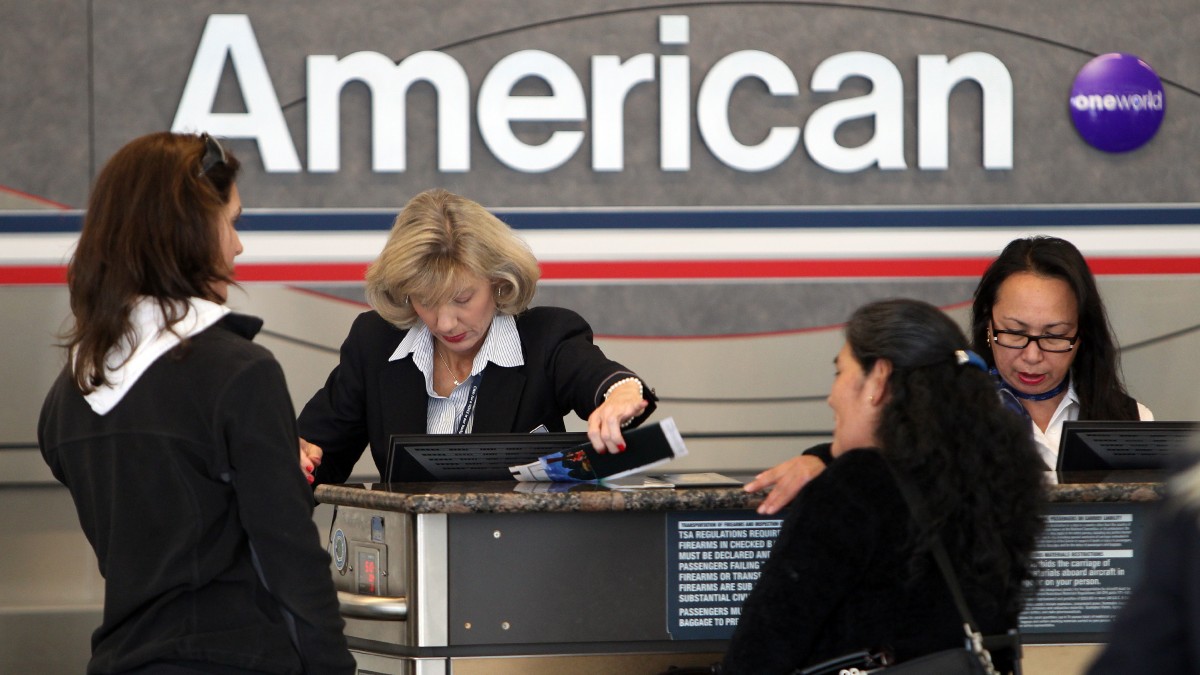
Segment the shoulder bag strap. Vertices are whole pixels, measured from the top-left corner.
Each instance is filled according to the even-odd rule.
[[[963,620],[976,633],[978,629],[969,610],[940,535],[936,534],[932,542],[931,551],[942,575],[950,591],[956,606]],[[892,474],[907,504],[914,519],[919,523],[926,519],[926,514],[923,503],[913,487],[893,467]]]
[[[995,673],[990,654],[983,646],[982,635],[971,614],[960,587],[939,532],[934,536],[931,547],[933,555],[964,624],[964,630],[972,649],[981,660],[987,673]],[[919,495],[909,482],[888,461],[888,466],[897,485],[914,518],[919,524],[926,516],[923,502]]]

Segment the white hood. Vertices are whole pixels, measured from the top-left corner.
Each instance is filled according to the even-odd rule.
[[[164,330],[164,320],[159,307],[153,298],[142,297],[131,311],[130,320],[134,328],[134,342],[136,346],[130,356],[128,344],[122,343],[112,349],[106,357],[106,373],[109,384],[103,385],[84,397],[96,414],[104,415],[118,404],[142,375],[159,357],[179,344],[183,338],[194,336],[211,326],[231,311],[227,307],[199,298],[189,298],[187,313],[170,331]]]

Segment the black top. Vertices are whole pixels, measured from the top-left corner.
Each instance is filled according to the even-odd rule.
[[[274,673],[354,673],[354,663],[346,647],[327,555],[312,520],[312,494],[298,468],[294,413],[280,366],[267,350],[251,342],[262,321],[231,314],[155,361],[107,415],[97,415],[74,386],[69,369],[60,374],[44,402],[38,429],[40,448],[55,477],[70,489],[84,532],[95,550],[106,585],[103,623],[93,634],[89,674],[122,672],[155,661],[196,661]],[[295,619],[295,645],[284,613]]]
[[[324,449],[323,461],[315,473],[316,484],[345,482],[368,443],[381,476],[385,470],[391,434],[425,434],[428,399],[424,376],[410,357],[388,361],[408,331],[397,328],[371,310],[358,316],[341,348],[340,361],[323,386],[304,407],[299,418],[300,436]],[[480,433],[527,433],[543,424],[549,431],[564,431],[564,416],[572,410],[585,420],[602,402],[607,389],[617,381],[636,375],[620,364],[610,360],[593,344],[591,327],[574,311],[551,307],[534,307],[515,317],[525,365],[508,369],[489,362],[482,374],[472,431]],[[651,403],[633,424],[641,423],[655,408],[655,394],[643,383],[644,396]]]
[[[745,603],[722,670],[727,675],[785,673],[857,650],[888,648],[900,661],[965,643],[962,622],[945,581],[929,553],[914,575],[911,566],[910,513],[883,457],[875,450],[855,450],[844,453],[801,491],[785,521],[761,576]],[[999,634],[1016,625],[1017,617],[1004,615],[1003,584],[967,577],[954,565],[971,611],[985,634]],[[963,557],[947,544],[952,561]]]
[[[1193,497],[1189,506],[1170,500],[1158,513],[1142,557],[1144,566],[1141,578],[1111,627],[1107,640],[1107,646],[1088,671],[1088,675],[1126,675],[1130,673],[1195,673],[1200,659],[1200,569],[1200,510]]]

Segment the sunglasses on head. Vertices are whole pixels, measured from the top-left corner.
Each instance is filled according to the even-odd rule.
[[[205,132],[201,138],[205,145],[205,152],[201,162],[201,168],[199,176],[204,176],[217,165],[226,165],[226,154],[224,149],[221,145],[215,138]]]

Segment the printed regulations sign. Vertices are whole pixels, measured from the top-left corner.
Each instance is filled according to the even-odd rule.
[[[1036,586],[1029,585],[1019,627],[1026,641],[1031,643],[1098,642],[1128,597],[1142,570],[1138,554],[1147,533],[1153,503],[1115,503],[1111,504],[1049,504],[1045,518],[1045,527],[1034,555]],[[741,605],[751,591],[779,533],[783,520],[734,511],[668,514],[666,550],[667,570],[667,628],[673,640],[730,639],[741,615]]]
[[[673,639],[725,639],[731,636],[741,611],[741,606],[760,574],[759,570],[769,556],[783,519],[757,516],[745,510],[728,512],[670,513],[667,522],[667,629]]]
[[[1034,556],[1036,588],[1030,586],[1019,628],[1027,642],[1095,642],[1107,629],[1129,596],[1142,571],[1142,564],[1138,554],[1148,530],[1149,519],[1154,505],[1147,503],[1115,503],[1111,504],[1050,504],[1045,519],[1045,527]]]

